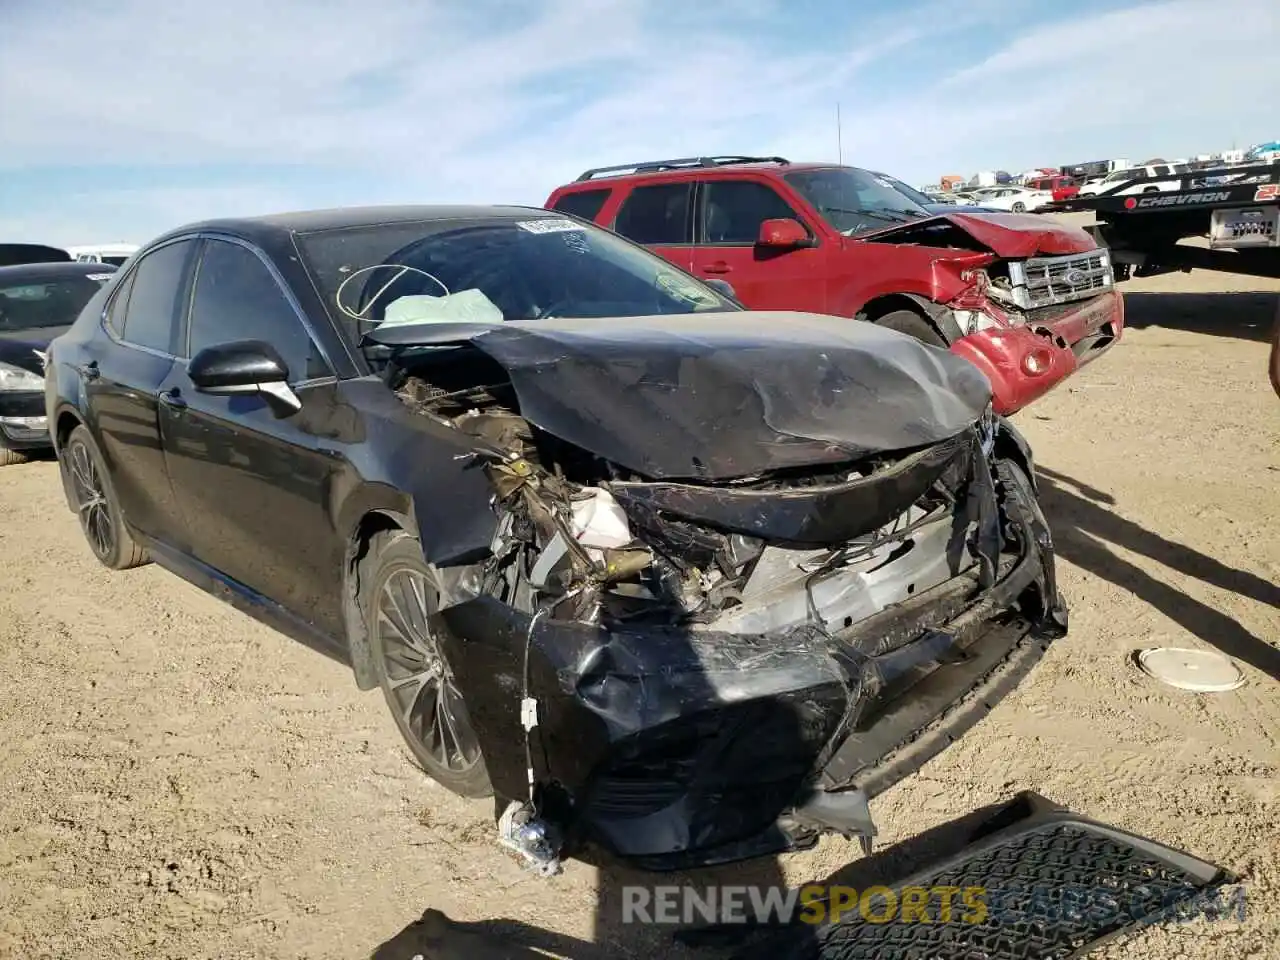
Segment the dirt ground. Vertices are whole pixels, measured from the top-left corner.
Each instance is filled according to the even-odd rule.
[[[581,958],[682,954],[656,933],[618,925],[618,872],[577,863],[552,881],[533,878],[493,843],[492,804],[460,801],[430,784],[409,765],[379,694],[358,694],[347,670],[259,625],[155,566],[115,575],[96,565],[61,497],[53,462],[36,462],[0,473],[0,957],[328,958],[433,956],[413,931],[392,940],[428,907],[467,921],[497,921],[524,941]],[[962,741],[872,804],[886,843],[893,843],[1028,787],[1089,815],[1186,849],[1245,876],[1247,918],[1155,928],[1099,954],[1156,958],[1280,956],[1280,572],[1280,403],[1267,385],[1265,341],[1280,304],[1280,283],[1196,273],[1126,283],[1129,327],[1123,342],[1074,381],[1017,417],[1043,468],[1044,500],[1058,540],[1061,577],[1071,605],[1071,630],[1018,690]],[[1216,647],[1238,659],[1248,683],[1230,694],[1194,695],[1162,689],[1139,677],[1128,659],[1136,648],[1163,644]],[[858,855],[854,846],[833,838],[813,852],[714,873],[721,882],[825,879]]]

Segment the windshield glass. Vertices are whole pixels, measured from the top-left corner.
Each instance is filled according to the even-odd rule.
[[[10,331],[68,326],[73,323],[83,307],[109,278],[109,273],[65,277],[47,280],[35,278],[22,282],[4,281],[5,285],[0,287],[0,331]]]
[[[886,181],[897,191],[921,207],[938,202],[936,199],[914,188],[897,178],[883,174],[873,174]]]
[[[890,179],[851,166],[800,171],[786,175],[785,179],[794,188],[837,230],[847,235],[854,235],[925,217],[931,216],[921,205],[899,190]]]
[[[310,270],[334,318],[355,338],[382,324],[445,321],[516,321],[552,317],[590,318],[740,310],[709,287],[648,252],[606,232],[570,219],[531,216],[527,219],[442,220],[391,223],[302,234],[298,239]]]

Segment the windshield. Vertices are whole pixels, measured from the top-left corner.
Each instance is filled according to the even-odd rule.
[[[893,188],[918,205],[925,208],[929,204],[938,202],[936,199],[912,187],[899,179],[883,174],[875,174],[873,175],[888,182]]]
[[[33,279],[18,283],[8,282],[0,288],[0,331],[10,331],[68,326],[73,323],[83,307],[109,278],[110,273],[71,276],[50,280]]]
[[[891,179],[852,167],[837,167],[800,171],[786,175],[785,179],[794,188],[837,230],[847,235],[854,235],[925,217],[931,216],[921,205],[900,191]]]
[[[355,338],[382,324],[464,320],[515,321],[552,317],[595,318],[739,310],[736,305],[660,258],[605,231],[570,219],[531,216],[527,219],[442,220],[391,223],[303,234],[298,238],[309,267],[331,313]]]

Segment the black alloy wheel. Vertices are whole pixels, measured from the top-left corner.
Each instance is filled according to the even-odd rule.
[[[120,570],[138,566],[148,561],[146,552],[135,543],[126,525],[102,458],[88,430],[82,425],[73,430],[61,452],[60,459],[67,478],[71,496],[87,541],[96,558],[107,567]]]
[[[89,454],[88,448],[82,441],[76,440],[68,444],[67,459],[77,509],[85,536],[97,557],[102,560],[113,553],[116,541],[114,525],[108,507],[100,475]]]
[[[461,692],[440,642],[443,626],[433,617],[438,605],[438,588],[434,570],[425,563],[417,540],[405,532],[380,535],[370,553],[372,568],[365,599],[366,621],[380,684],[398,727],[417,763],[434,779],[451,791],[467,797],[488,797],[492,791],[482,753]]]

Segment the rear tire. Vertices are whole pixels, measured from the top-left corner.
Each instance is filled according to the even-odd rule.
[[[943,348],[949,347],[947,343],[928,321],[918,314],[910,310],[898,310],[889,313],[874,321],[878,325],[899,331],[925,343]]]
[[[1021,201],[1018,201],[1013,203],[1011,208],[1013,213],[1025,213],[1027,209],[1025,203]]]
[[[10,466],[28,462],[29,458],[25,453],[0,446],[0,467]]]
[[[466,798],[492,797],[492,788],[478,740],[439,639],[440,626],[431,620],[438,607],[437,572],[425,562],[418,539],[400,529],[378,534],[370,546],[361,575],[361,605],[370,646],[374,670],[394,720],[416,764],[448,790]]]
[[[97,559],[109,569],[123,570],[139,566],[150,561],[146,551],[134,541],[128,529],[103,459],[89,430],[81,424],[72,431],[59,456],[60,468],[66,472],[86,540]]]

